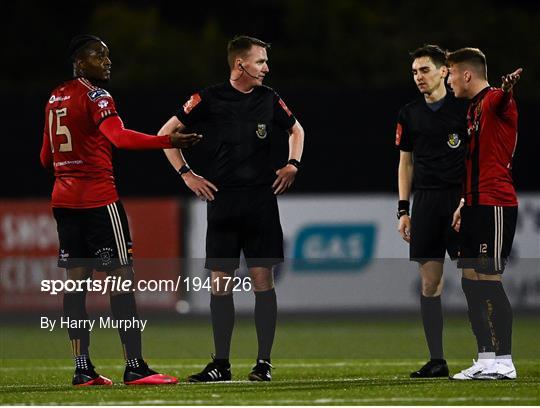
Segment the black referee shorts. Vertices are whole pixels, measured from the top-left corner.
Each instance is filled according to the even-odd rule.
[[[459,240],[457,232],[451,226],[454,211],[458,208],[461,195],[461,189],[455,188],[456,189],[434,190],[417,190],[414,194],[414,198],[412,207],[411,222],[410,259],[421,263],[432,260],[444,261],[446,251],[452,259],[457,258],[459,245]]]
[[[84,266],[100,271],[109,271],[125,265],[132,265],[132,245],[127,217],[121,202],[117,202],[101,207],[85,209],[53,208],[53,213],[56,220],[60,246],[59,251],[58,266],[62,268],[70,268]]]
[[[460,243],[460,251],[458,263],[458,267],[475,269],[476,273],[489,274],[502,274],[505,268],[506,261],[511,251],[517,222],[518,207],[485,206],[479,205],[477,206],[464,206],[461,210]]]
[[[222,191],[215,193],[215,200],[208,202],[207,207],[207,219],[208,223],[206,241],[206,262],[205,267],[210,270],[231,273],[238,269],[241,251],[243,251],[248,267],[270,267],[283,261],[283,235],[280,223],[277,199],[270,186],[244,191]]]

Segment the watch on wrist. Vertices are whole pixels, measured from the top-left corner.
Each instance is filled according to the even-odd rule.
[[[294,166],[298,169],[300,169],[300,165],[301,165],[300,161],[299,161],[295,159],[292,159],[288,160],[287,164],[290,164]]]
[[[407,210],[398,210],[397,214],[396,214],[397,216],[398,221],[403,215],[405,215],[409,216],[409,211]]]
[[[185,164],[178,170],[178,174],[181,176],[191,171],[191,168],[186,164]]]

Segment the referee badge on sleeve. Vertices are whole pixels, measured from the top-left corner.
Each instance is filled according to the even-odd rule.
[[[399,146],[401,142],[402,130],[402,125],[399,123],[398,122],[396,128],[395,141],[395,145],[398,146]]]
[[[266,124],[258,124],[257,127],[256,134],[258,138],[262,139],[266,138],[267,134]]]
[[[454,149],[459,147],[461,143],[461,141],[458,134],[457,133],[453,133],[448,135],[448,139],[447,143],[450,148]]]

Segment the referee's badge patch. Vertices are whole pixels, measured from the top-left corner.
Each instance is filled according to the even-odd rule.
[[[266,124],[258,124],[257,127],[256,134],[258,138],[262,139],[266,138],[267,135]]]
[[[396,130],[395,141],[395,145],[398,146],[400,145],[402,133],[402,125],[399,123],[397,123]]]
[[[201,102],[201,98],[199,94],[197,93],[192,95],[188,101],[183,105],[183,109],[185,114],[189,114],[191,110]]]
[[[454,149],[459,147],[461,143],[461,141],[458,134],[454,133],[448,135],[448,139],[447,143],[449,147]]]

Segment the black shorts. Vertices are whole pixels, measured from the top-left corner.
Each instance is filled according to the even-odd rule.
[[[475,269],[476,273],[489,274],[500,274],[504,271],[506,262],[512,247],[517,221],[518,207],[480,206],[464,206],[461,210],[460,247],[460,253],[457,267]]]
[[[126,213],[120,201],[105,206],[87,209],[53,208],[53,213],[56,220],[60,246],[59,251],[58,266],[62,268],[70,268],[83,266],[102,271],[109,271],[124,265],[132,265],[132,245]]]
[[[433,260],[444,261],[446,251],[452,259],[457,258],[459,241],[457,232],[451,226],[454,211],[458,208],[461,195],[461,189],[455,188],[456,189],[434,190],[417,190],[414,195],[411,218],[410,260],[422,262]]]
[[[270,267],[283,261],[283,235],[280,223],[277,199],[270,187],[265,187],[243,191],[222,191],[215,193],[215,200],[208,202],[207,210],[206,262],[205,267],[213,271],[219,271],[231,273],[238,269],[241,251],[243,251],[248,267]]]

